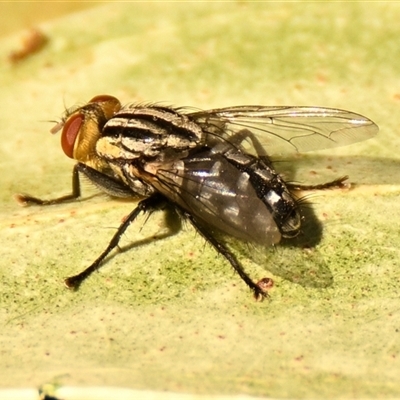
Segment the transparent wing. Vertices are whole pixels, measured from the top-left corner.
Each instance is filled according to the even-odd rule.
[[[218,137],[241,146],[248,152],[260,155],[286,154],[296,152],[304,152],[344,146],[371,138],[378,132],[378,127],[374,122],[363,116],[349,111],[330,108],[316,107],[292,107],[288,106],[276,107],[254,106],[238,106],[191,113],[189,116],[213,137]]]
[[[200,224],[207,228],[209,235],[216,238],[227,246],[231,252],[240,259],[247,258],[276,275],[304,286],[319,287],[329,287],[332,283],[332,274],[317,250],[307,250],[315,247],[322,237],[322,227],[311,208],[304,206],[305,223],[302,234],[295,238],[284,240],[281,247],[272,246],[281,241],[281,236],[270,212],[265,205],[257,196],[252,185],[246,185],[245,175],[235,168],[221,155],[207,150],[172,165],[158,166],[153,183],[165,196],[188,211]]]
[[[257,194],[246,173],[242,173],[220,154],[214,154],[209,149],[203,152],[176,162],[171,165],[146,165],[146,170],[155,172],[151,183],[158,191],[190,213],[199,222],[204,226],[208,227],[210,231],[218,231],[244,241],[261,244],[265,246],[269,246],[280,241],[281,235],[271,213]]]

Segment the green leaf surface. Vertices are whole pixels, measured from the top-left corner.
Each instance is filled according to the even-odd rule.
[[[0,40],[1,131],[0,164],[1,171],[0,268],[0,387],[35,387],[55,379],[68,386],[111,386],[147,390],[213,395],[248,395],[279,398],[400,398],[400,312],[398,288],[400,281],[400,158],[399,154],[400,60],[400,5],[396,3],[267,2],[121,3],[116,1],[41,23],[38,28],[49,38],[42,50],[13,65],[7,55],[20,46],[21,31]],[[76,292],[65,289],[62,279],[85,268],[101,253],[121,222],[136,204],[100,196],[87,184],[84,199],[66,205],[21,208],[12,197],[21,192],[49,199],[70,192],[72,161],[63,156],[58,138],[47,133],[66,107],[84,103],[95,95],[108,93],[124,102],[147,102],[207,108],[246,104],[285,105],[317,105],[351,110],[367,116],[381,126],[377,138],[347,147],[298,157],[293,163],[293,179],[307,183],[318,183],[349,174],[353,189],[311,193],[312,207],[323,228],[323,235],[315,250],[315,269],[304,268],[301,257],[280,247],[269,251],[268,266],[242,259],[254,279],[269,275],[275,281],[270,300],[258,303],[224,259],[216,254],[188,225],[179,230],[160,212],[136,222],[123,237],[121,252],[114,252],[102,269],[87,280]],[[324,269],[333,277],[320,287],[293,282],[293,271],[312,273]]]

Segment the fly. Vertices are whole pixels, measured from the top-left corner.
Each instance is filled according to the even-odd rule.
[[[62,129],[61,144],[64,154],[77,161],[73,169],[71,194],[51,200],[44,200],[27,195],[17,195],[22,204],[52,205],[74,200],[81,196],[80,173],[86,177],[102,191],[114,197],[140,199],[137,205],[120,226],[106,248],[90,266],[80,273],[65,280],[66,287],[76,288],[92,273],[98,269],[107,255],[117,246],[123,233],[140,214],[163,208],[166,203],[172,205],[180,216],[189,221],[211,246],[228,261],[258,299],[267,295],[266,285],[253,282],[223,238],[232,237],[241,241],[264,246],[276,245],[283,238],[294,238],[299,234],[302,223],[299,202],[293,192],[300,189],[322,189],[342,185],[346,177],[315,186],[303,186],[286,183],[275,169],[270,159],[271,155],[331,148],[346,145],[371,138],[378,132],[378,126],[367,118],[352,112],[337,109],[318,107],[285,107],[241,106],[191,112],[184,108],[163,107],[158,105],[123,105],[114,97],[100,94],[83,106],[67,110],[60,123],[52,129],[52,134]]]

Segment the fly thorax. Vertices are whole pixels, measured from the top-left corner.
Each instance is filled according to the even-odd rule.
[[[119,150],[114,150],[114,157],[131,159],[156,157],[162,153],[170,150],[174,152],[179,152],[196,148],[205,141],[204,134],[200,126],[191,121],[185,116],[172,109],[153,106],[149,107],[128,106],[116,113],[114,117],[107,121],[102,131],[103,138],[108,138],[108,144],[119,148]]]
[[[142,154],[140,151],[133,151],[125,147],[123,137],[120,135],[116,136],[109,136],[103,137],[98,140],[96,144],[96,151],[99,156],[107,160],[112,161],[119,161],[124,160],[128,161],[136,159]]]
[[[126,181],[130,187],[133,191],[139,195],[144,197],[148,197],[155,193],[156,193],[156,189],[150,184],[146,182],[140,178],[140,174],[137,169],[133,164],[129,163],[124,163],[121,167],[120,166],[125,183]]]

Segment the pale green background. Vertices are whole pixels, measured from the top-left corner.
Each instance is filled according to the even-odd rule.
[[[355,398],[400,397],[399,206],[400,46],[400,3],[372,3],[282,3],[219,2],[177,3],[114,3],[93,6],[77,13],[46,21],[46,11],[38,14],[43,22],[34,22],[37,8],[47,9],[50,18],[58,14],[52,3],[17,5],[23,12],[1,3],[4,30],[0,45],[1,128],[0,133],[1,214],[0,225],[0,366],[2,387],[37,386],[56,377],[65,385],[109,385],[164,391],[210,394],[245,394],[283,398]],[[47,208],[20,208],[11,196],[20,191],[47,197],[68,193],[73,162],[62,154],[58,138],[47,133],[66,106],[82,103],[101,93],[113,94],[125,102],[152,102],[208,108],[242,104],[291,105],[320,105],[352,110],[371,117],[382,129],[377,139],[300,160],[297,179],[316,183],[347,174],[358,184],[354,190],[318,193],[312,199],[317,216],[323,221],[324,237],[316,250],[335,280],[328,288],[303,287],[274,276],[276,284],[269,302],[255,303],[248,290],[223,259],[217,256],[190,227],[173,236],[135,248],[114,257],[76,293],[63,288],[61,279],[84,268],[97,256],[134,205],[97,196],[84,201]],[[19,47],[23,27],[38,26],[49,36],[49,44],[39,53],[13,67],[7,60],[9,52]],[[144,217],[124,236],[123,245],[168,233],[161,213],[155,215],[144,226]],[[244,262],[254,277],[271,276],[267,267]],[[296,264],[296,260],[283,260],[278,247],[275,261]]]

